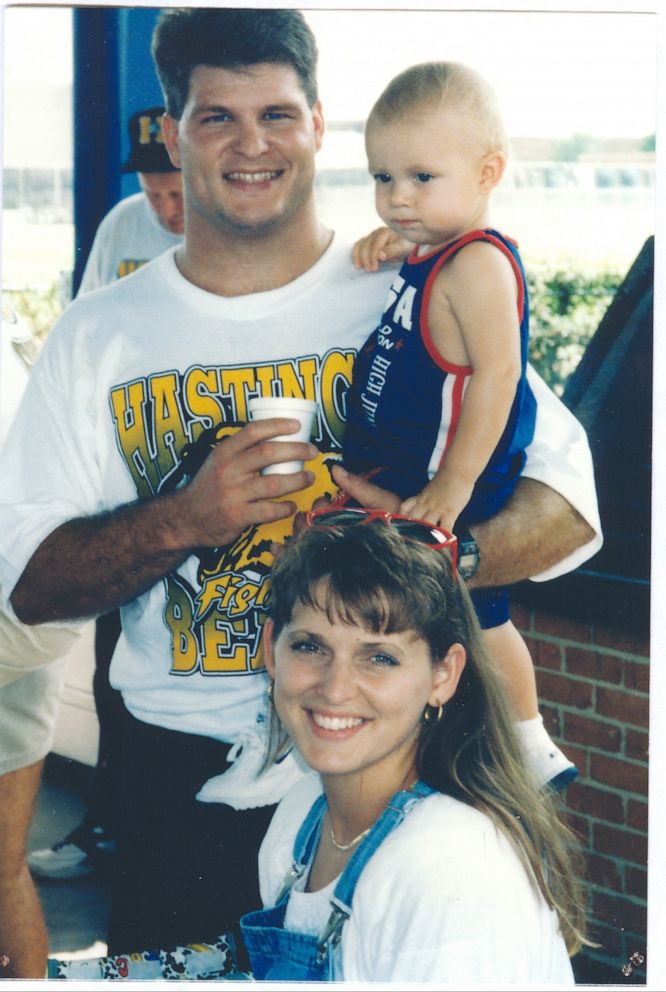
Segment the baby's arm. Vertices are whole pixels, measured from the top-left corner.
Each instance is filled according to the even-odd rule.
[[[469,245],[442,268],[435,280],[428,313],[428,319],[433,342],[441,356],[456,364],[469,365],[474,369],[466,389],[456,433],[437,473],[419,494],[403,502],[401,512],[428,520],[450,530],[471,496],[476,481],[488,462],[505,428],[521,371],[520,340],[516,279],[509,261],[493,246],[483,242]]]
[[[377,271],[381,262],[403,261],[414,247],[412,243],[400,237],[387,227],[380,227],[357,241],[352,248],[352,258],[356,268],[362,268],[369,272]]]

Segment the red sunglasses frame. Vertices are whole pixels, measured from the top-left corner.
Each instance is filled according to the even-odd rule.
[[[381,510],[336,505],[334,503],[329,506],[321,509],[308,511],[305,515],[305,526],[324,529],[339,526],[345,526],[344,524],[319,522],[318,518],[331,514],[340,514],[349,515],[350,524],[364,525],[376,520],[381,520],[389,527],[395,522],[403,521],[410,524],[420,524],[434,535],[438,535],[442,538],[435,542],[422,541],[410,535],[400,535],[406,540],[410,540],[436,550],[449,550],[455,575],[457,571],[457,539],[455,535],[425,520]],[[395,528],[400,534],[400,527]],[[359,520],[353,520],[357,515]]]

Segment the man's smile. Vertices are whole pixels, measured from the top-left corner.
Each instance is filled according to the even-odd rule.
[[[274,170],[270,171],[252,172],[238,171],[230,172],[223,174],[226,181],[236,182],[250,184],[258,184],[271,181],[281,176],[284,170]]]

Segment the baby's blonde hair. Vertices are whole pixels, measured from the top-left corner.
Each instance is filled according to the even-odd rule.
[[[463,64],[454,62],[429,62],[415,65],[403,71],[388,84],[372,108],[366,126],[366,133],[374,126],[394,122],[417,108],[450,104],[461,110],[467,119],[475,124],[484,147],[484,153],[498,151],[508,155],[508,141],[495,93],[490,85],[478,72]]]

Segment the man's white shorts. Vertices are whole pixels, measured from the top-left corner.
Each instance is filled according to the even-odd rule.
[[[59,659],[46,665],[23,674],[10,683],[0,687],[0,775],[26,767],[44,758],[51,749],[55,730],[66,659]]]
[[[80,635],[82,628],[69,628],[62,626],[25,626],[4,611],[0,609],[0,774],[18,770],[42,759],[49,753],[53,741],[66,660],[64,656]]]

